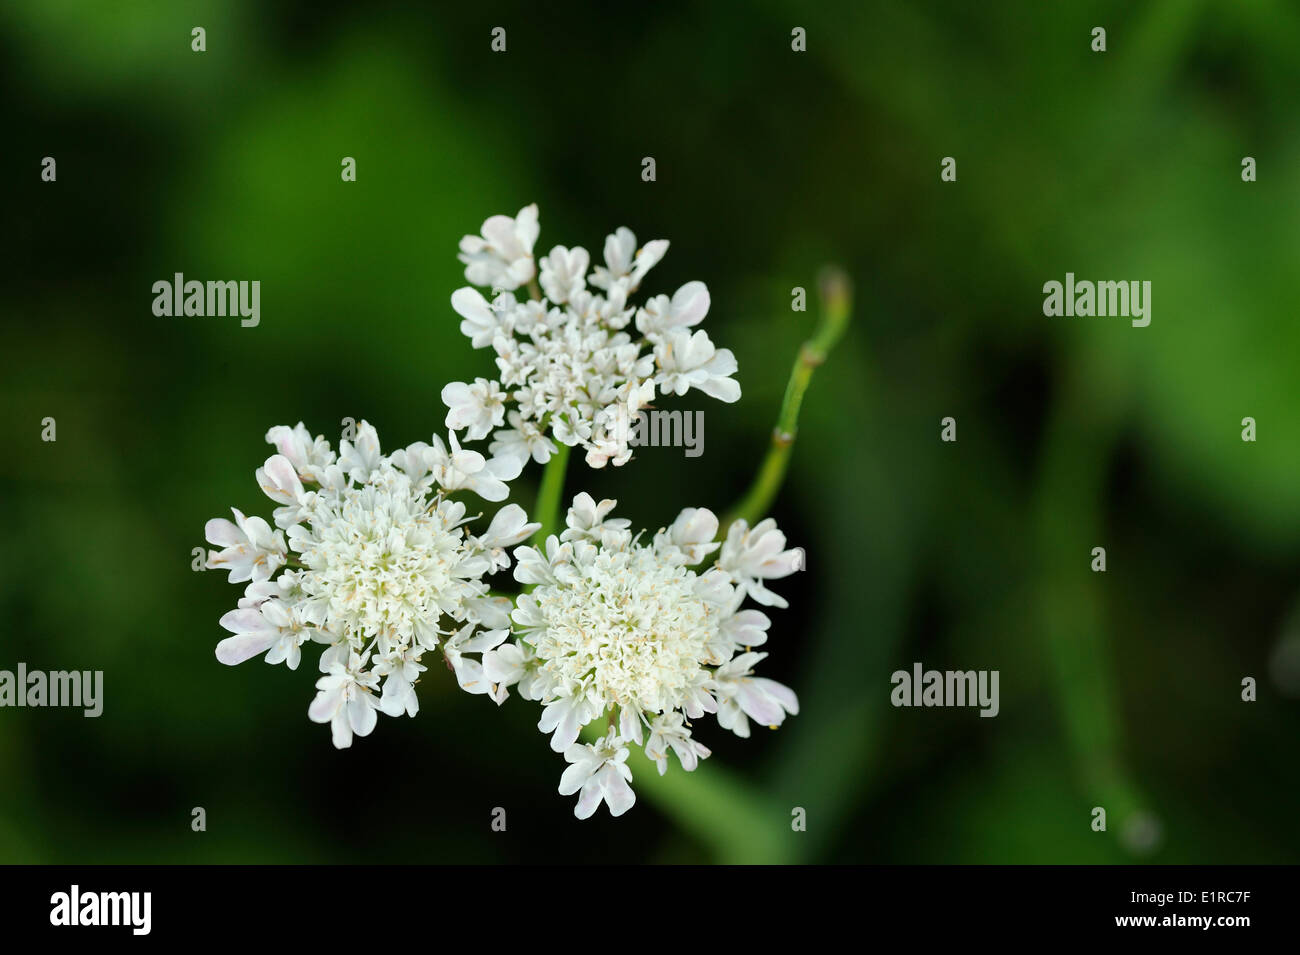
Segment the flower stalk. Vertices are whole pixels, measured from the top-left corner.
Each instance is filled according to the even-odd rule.
[[[534,536],[535,544],[544,548],[547,537],[557,531],[568,460],[570,455],[570,446],[557,442],[557,451],[553,454],[544,467],[533,516],[542,525]]]
[[[852,283],[843,271],[834,267],[826,267],[819,278],[821,313],[814,334],[802,344],[791,371],[769,448],[750,488],[720,524],[724,530],[738,519],[743,519],[751,526],[760,521],[770,508],[783,483],[792,453],[802,401],[815,371],[825,360],[846,329],[851,315],[852,299]]]

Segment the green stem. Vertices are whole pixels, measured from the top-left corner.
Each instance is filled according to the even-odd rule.
[[[533,541],[536,546],[544,546],[547,537],[556,531],[559,523],[559,515],[565,480],[568,459],[570,454],[570,447],[560,442],[556,442],[558,450],[551,457],[544,468],[532,519],[541,522],[541,527],[534,536]]]
[[[838,269],[828,266],[819,278],[821,314],[813,335],[803,343],[791,371],[769,449],[750,488],[720,524],[722,534],[736,519],[743,519],[752,526],[767,513],[785,478],[793,448],[801,404],[817,367],[824,363],[833,347],[845,331],[851,314],[852,286],[848,276]]]

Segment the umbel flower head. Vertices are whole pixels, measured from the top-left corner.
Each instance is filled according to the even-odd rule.
[[[728,403],[740,398],[740,385],[731,377],[738,367],[730,349],[716,349],[705,330],[695,328],[705,317],[711,300],[703,282],[687,282],[670,297],[661,293],[638,305],[631,301],[649,270],[667,253],[668,241],[655,240],[638,247],[635,235],[622,226],[605,239],[604,265],[591,268],[591,254],[582,247],[555,246],[535,264],[534,246],[539,234],[537,206],[529,205],[514,218],[497,214],[484,222],[481,236],[465,236],[459,244],[468,282],[491,291],[491,302],[474,287],[454,291],[450,302],[463,319],[461,329],[475,348],[493,348],[499,379],[449,383],[442,391],[448,429],[466,429],[470,441],[493,435],[490,452],[544,464],[556,450],[555,442],[584,449],[589,466],[621,465],[631,457],[628,437],[639,411],[650,404],[656,393],[682,395],[692,388]],[[515,291],[528,285],[533,298],[517,299]]]
[[[341,439],[337,457],[323,436],[312,437],[303,424],[273,427],[265,437],[278,449],[255,474],[259,486],[276,505],[273,529],[263,518],[234,511],[235,520],[213,519],[206,524],[206,539],[221,550],[209,552],[207,567],[228,571],[231,583],[248,583],[243,598],[219,623],[233,634],[217,644],[216,657],[231,666],[258,655],[296,670],[304,643],[324,644],[316,695],[307,712],[312,721],[330,724],[335,747],[344,748],[373,730],[379,713],[414,716],[419,709],[414,685],[425,668],[422,655],[439,648],[462,689],[502,702],[506,696],[484,678],[480,661],[470,657],[499,645],[508,636],[510,600],[491,597],[484,577],[511,565],[507,550],[537,530],[517,504],[500,508],[479,537],[467,529],[478,516],[452,495],[469,491],[488,501],[502,501],[521,466],[512,458],[491,458],[459,446],[454,434],[383,455],[374,428],[362,421],[353,440]]]
[[[767,654],[751,650],[766,643],[769,618],[758,609],[740,609],[747,596],[765,606],[786,607],[785,601],[766,587],[765,581],[789,575],[799,568],[799,552],[785,549],[785,538],[770,518],[751,528],[741,519],[732,524],[722,545],[715,542],[719,520],[707,509],[688,508],[647,544],[628,530],[628,521],[609,517],[615,501],[596,502],[584,492],[573,500],[562,535],[548,537],[543,551],[525,545],[516,549],[515,579],[535,588],[519,597],[512,615],[515,639],[483,654],[484,671],[496,694],[515,684],[521,696],[544,706],[538,728],[551,736],[551,747],[571,764],[561,777],[560,794],[580,793],[575,815],[587,819],[604,800],[615,817],[635,803],[627,759],[630,746],[641,745],[663,775],[672,753],[685,771],[692,771],[711,751],[693,738],[691,721],[713,712],[721,726],[744,738],[750,735],[750,720],[774,728],[799,709],[795,694],[784,685],[754,675],[754,668]],[[581,727],[598,719],[608,722],[604,738],[590,745],[578,742]],[[701,566],[721,546],[713,565]]]

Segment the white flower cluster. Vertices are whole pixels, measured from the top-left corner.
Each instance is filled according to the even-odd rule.
[[[490,651],[508,637],[510,600],[491,597],[484,577],[511,565],[506,549],[524,540],[538,528],[515,503],[501,508],[480,537],[466,530],[474,517],[451,493],[470,490],[487,501],[502,501],[522,465],[513,458],[492,458],[460,447],[453,433],[446,446],[438,436],[383,456],[375,430],[363,420],[353,440],[340,440],[338,458],[322,436],[312,437],[303,424],[273,427],[265,438],[278,449],[255,474],[259,486],[276,505],[273,530],[264,519],[234,510],[235,522],[216,518],[206,524],[206,539],[221,550],[208,552],[208,568],[228,570],[231,583],[249,582],[242,600],[219,622],[234,635],[218,643],[216,657],[233,666],[264,652],[266,661],[297,669],[304,641],[323,644],[317,695],[307,711],[312,721],[331,724],[334,745],[342,749],[374,729],[378,713],[414,716],[419,706],[413,686],[423,671],[422,655],[439,647],[463,690],[505,699],[484,677],[481,663],[468,655]]]
[[[667,252],[667,240],[654,240],[638,248],[634,233],[622,227],[604,241],[604,264],[587,272],[592,258],[585,248],[556,246],[535,265],[532,251],[539,234],[537,206],[529,205],[513,218],[499,214],[484,221],[481,236],[465,236],[459,244],[468,282],[493,291],[491,303],[476,288],[464,287],[452,294],[451,305],[462,317],[461,329],[475,348],[493,348],[500,379],[449,383],[442,391],[448,429],[466,429],[470,441],[493,435],[490,452],[545,463],[556,450],[551,438],[568,446],[584,448],[589,466],[622,465],[632,456],[627,434],[641,408],[648,406],[656,393],[682,395],[692,388],[728,403],[740,397],[735,358],[729,349],[717,349],[704,329],[691,330],[704,319],[711,301],[704,282],[687,282],[671,297],[657,294],[638,307],[630,301],[647,273]],[[534,298],[518,301],[514,291],[527,284]]]
[[[715,712],[721,726],[747,738],[751,719],[774,729],[799,708],[794,692],[779,683],[752,675],[754,668],[767,654],[751,650],[765,643],[770,620],[761,610],[739,608],[747,596],[764,606],[787,606],[763,581],[787,576],[801,566],[798,551],[785,549],[785,537],[768,518],[751,529],[742,519],[732,524],[723,543],[717,544],[718,520],[708,509],[689,508],[645,545],[628,530],[628,521],[609,517],[615,501],[596,502],[583,492],[573,500],[562,535],[547,538],[544,552],[527,545],[516,548],[514,577],[534,589],[520,596],[513,614],[515,640],[483,653],[483,671],[498,696],[515,684],[521,696],[544,705],[538,729],[551,734],[551,747],[571,764],[561,777],[560,794],[581,793],[575,812],[580,819],[590,817],[603,799],[616,817],[634,804],[627,746],[641,745],[663,775],[671,750],[685,771],[692,771],[711,751],[692,738],[690,720]],[[606,737],[590,746],[577,742],[583,725],[602,718],[609,722]],[[695,570],[719,547],[721,551],[712,566]]]
[[[568,762],[558,791],[578,797],[575,815],[588,819],[603,801],[616,817],[635,803],[628,755],[638,745],[663,775],[673,754],[684,771],[693,771],[711,750],[693,738],[693,722],[712,712],[722,727],[747,738],[752,720],[775,729],[799,709],[793,690],[754,674],[771,623],[765,612],[742,605],[787,606],[766,584],[800,569],[802,561],[772,520],[734,522],[719,543],[719,519],[706,508],[688,508],[654,535],[631,533],[628,521],[610,516],[616,502],[579,494],[567,512],[566,529],[536,547],[523,544],[538,528],[518,505],[506,503],[476,535],[460,491],[502,503],[528,459],[545,464],[561,445],[584,448],[590,467],[628,461],[630,423],[656,396],[697,390],[728,403],[739,399],[735,358],[697,328],[711,305],[708,289],[698,280],[637,305],[630,300],[669,245],[662,239],[640,246],[626,227],[606,238],[603,264],[593,267],[586,249],[556,246],[534,263],[539,214],[532,204],[513,216],[493,216],[459,244],[468,282],[492,291],[492,302],[472,286],[458,289],[451,300],[474,347],[494,350],[499,379],[452,383],[443,388],[448,436],[383,454],[375,430],[363,421],[333,448],[302,425],[272,427],[265,437],[277,449],[255,473],[260,488],[276,504],[271,522],[241,513],[207,522],[208,567],[228,571],[230,581],[247,585],[237,606],[219,621],[232,634],[216,646],[217,660],[230,666],[258,656],[297,669],[305,642],[323,644],[310,720],[329,724],[338,749],[373,731],[379,714],[415,716],[424,655],[437,650],[463,690],[503,703],[511,688],[542,707],[538,727]],[[527,587],[515,600],[492,596],[485,578],[513,567],[514,579]],[[457,431],[470,441],[492,437],[488,457],[459,445]]]

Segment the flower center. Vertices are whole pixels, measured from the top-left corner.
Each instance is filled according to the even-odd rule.
[[[310,509],[310,533],[295,538],[294,547],[301,552],[305,569],[301,575],[302,592],[324,605],[324,629],[360,645],[377,636],[383,650],[409,644],[417,623],[433,624],[441,613],[440,602],[466,586],[452,574],[460,558],[461,531],[448,528],[440,509],[428,503],[426,492],[416,487],[400,472],[388,471],[375,476],[372,483],[340,492],[322,491]]]
[[[601,699],[621,705],[632,703],[644,712],[662,712],[677,706],[685,689],[698,678],[719,622],[719,613],[695,594],[695,573],[662,562],[651,548],[635,545],[626,551],[601,553],[575,583],[539,588],[533,593],[547,625],[532,641],[544,670],[567,684],[593,685]]]

